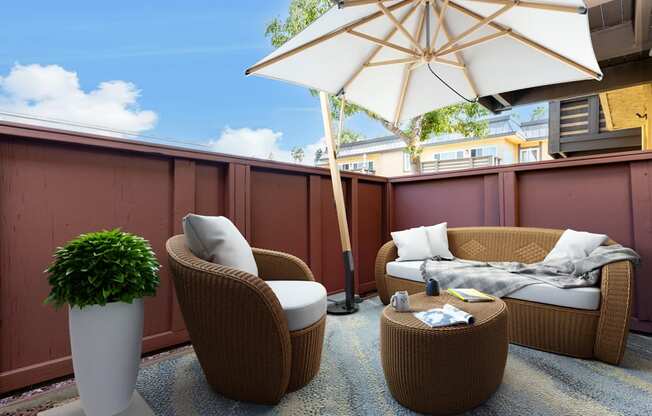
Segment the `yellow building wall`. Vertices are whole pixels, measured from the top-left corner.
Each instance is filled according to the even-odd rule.
[[[507,136],[490,139],[481,139],[460,143],[446,143],[430,145],[424,147],[421,157],[422,162],[434,160],[435,153],[454,151],[464,151],[480,147],[496,147],[497,155],[501,160],[501,165],[519,163],[519,156],[520,148],[541,147],[542,160],[549,160],[553,158],[548,154],[548,140],[532,141],[526,141],[516,136]],[[338,165],[357,163],[365,161],[373,161],[376,175],[390,177],[408,175],[413,172],[404,170],[404,149],[366,154],[366,160],[364,155],[347,156],[338,158]],[[320,166],[328,166],[323,162]]]

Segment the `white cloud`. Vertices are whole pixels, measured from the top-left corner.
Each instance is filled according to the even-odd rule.
[[[217,152],[264,159],[270,159],[283,162],[289,162],[294,163],[290,150],[281,147],[282,132],[276,132],[270,129],[266,128],[257,129],[245,128],[234,129],[227,127],[218,139],[208,142],[212,149]],[[313,165],[316,151],[325,146],[325,142],[323,138],[303,147],[304,151],[304,158],[302,163],[308,165]]]
[[[5,78],[0,75],[0,111],[25,115],[53,120],[60,120],[133,132],[142,132],[153,128],[157,120],[157,114],[152,111],[140,109],[137,101],[141,93],[133,83],[118,80],[102,82],[94,90],[87,92],[81,89],[77,73],[69,71],[57,65],[22,65],[16,64]],[[1,118],[32,124],[50,125],[54,127],[87,131],[94,131],[93,129],[67,126],[0,115]]]

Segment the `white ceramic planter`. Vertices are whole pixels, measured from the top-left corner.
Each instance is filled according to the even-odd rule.
[[[141,352],[144,310],[142,299],[137,299],[131,304],[120,302],[111,303],[104,306],[90,306],[82,309],[70,307],[69,320],[72,354],[75,377],[83,409],[88,416],[112,416],[125,410],[130,404],[138,374]]]

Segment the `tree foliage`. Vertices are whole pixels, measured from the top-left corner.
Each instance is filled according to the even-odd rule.
[[[488,125],[486,118],[488,111],[477,103],[463,103],[440,109],[427,113],[412,120],[404,126],[397,126],[367,110],[351,103],[347,103],[345,109],[345,117],[362,112],[373,119],[378,121],[386,128],[405,142],[407,151],[411,154],[414,167],[419,170],[421,149],[420,142],[433,135],[445,133],[459,133],[467,137],[482,137],[488,133]],[[333,6],[331,0],[291,0],[287,17],[283,19],[277,17],[268,24],[265,33],[274,47],[279,47],[296,35]],[[330,109],[333,119],[338,120],[340,116],[341,100],[335,97],[330,97]]]
[[[303,148],[299,146],[296,146],[291,149],[291,155],[294,161],[298,163],[302,162],[305,156],[305,153]]]
[[[546,117],[547,113],[547,110],[542,106],[536,106],[538,107],[534,108],[530,116],[530,120],[533,121],[540,120]]]
[[[115,229],[111,231],[105,231],[83,234],[57,249],[54,255],[54,261],[45,272],[49,274],[48,280],[51,287],[51,292],[45,301],[57,307],[67,304],[81,308],[92,305],[105,305],[112,302],[124,302],[131,303],[134,299],[154,295],[159,283],[158,271],[160,266],[149,243],[141,237]]]

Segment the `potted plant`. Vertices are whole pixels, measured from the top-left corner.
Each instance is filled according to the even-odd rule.
[[[58,307],[68,304],[71,345],[74,371],[82,406],[86,414],[95,416],[114,415],[128,408],[132,397],[138,372],[141,353],[144,308],[142,297],[154,295],[159,283],[159,264],[148,242],[142,237],[116,230],[82,234],[55,251],[53,264],[46,270],[52,290],[45,302]]]

